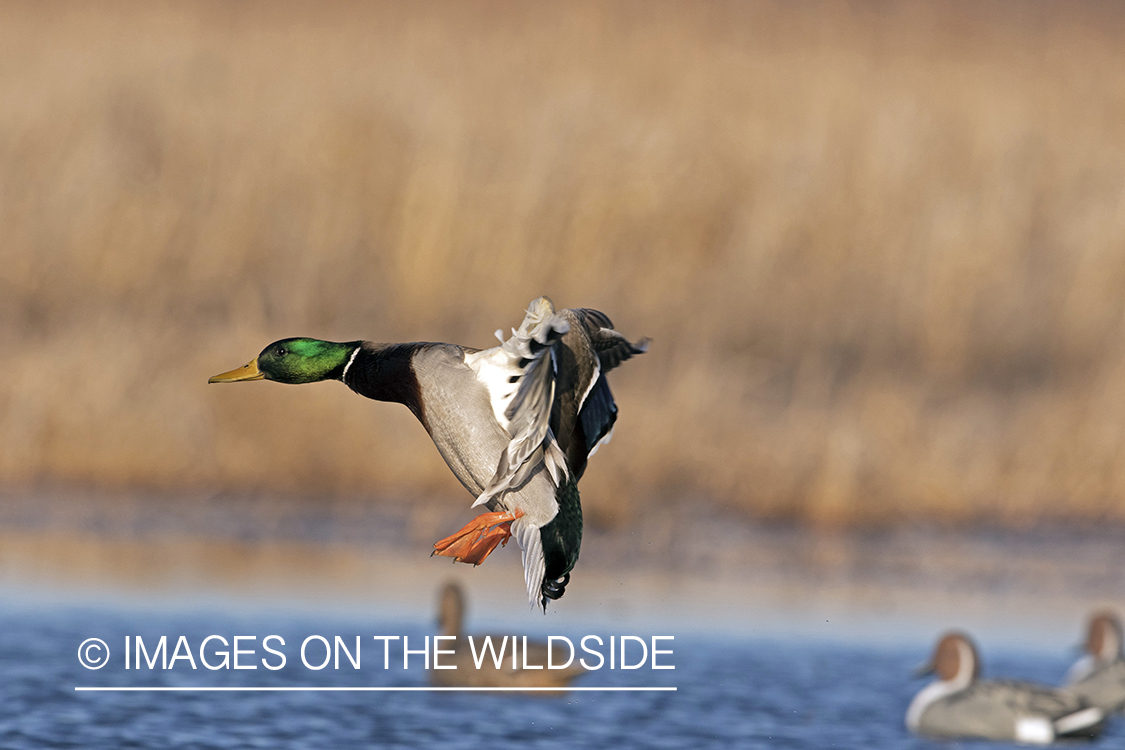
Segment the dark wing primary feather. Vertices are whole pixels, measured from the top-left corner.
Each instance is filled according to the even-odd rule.
[[[646,352],[649,342],[647,338],[634,344],[614,330],[603,328],[591,337],[594,346],[599,358],[603,375],[607,372],[633,356]]]
[[[583,431],[587,457],[593,453],[601,441],[609,434],[612,429],[617,417],[618,410],[606,379],[603,375],[598,380],[587,397],[579,416]]]
[[[617,408],[605,376],[607,372],[629,358],[646,350],[647,340],[633,344],[615,330],[609,317],[596,309],[574,308],[562,311],[572,323],[572,330],[562,342],[570,349],[571,356],[560,360],[560,370],[573,368],[573,374],[559,372],[565,395],[560,394],[560,408],[553,416],[553,425],[567,455],[569,466],[577,477],[582,477],[588,457],[611,431],[617,416]],[[576,411],[575,418],[567,418]]]
[[[569,308],[579,319],[590,333],[592,334],[601,328],[613,329],[613,324],[606,314],[598,310],[590,308]]]
[[[587,308],[577,308],[572,311],[585,328],[591,343],[599,359],[602,375],[618,366],[627,359],[647,351],[648,339],[644,339],[634,344],[613,328],[612,321],[602,312]]]

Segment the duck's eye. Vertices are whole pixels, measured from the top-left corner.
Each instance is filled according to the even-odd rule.
[[[276,353],[279,356],[284,356],[287,354],[287,350],[284,348],[279,348]]]

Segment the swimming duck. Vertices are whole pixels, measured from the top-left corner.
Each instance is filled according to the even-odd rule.
[[[971,640],[963,633],[953,632],[943,636],[937,644],[932,660],[923,673],[936,672],[938,678],[915,696],[906,713],[906,728],[919,734],[949,737],[974,737],[1045,745],[1058,738],[1093,737],[1100,733],[1105,717],[1104,710],[1088,704],[1080,698],[1045,686],[1011,681],[984,681],[979,679],[980,665],[977,651]]]
[[[440,644],[442,650],[454,650],[455,654],[441,657],[443,665],[455,666],[457,669],[436,669],[429,671],[433,685],[455,687],[464,686],[477,687],[566,688],[572,680],[587,671],[575,660],[564,669],[548,669],[548,644],[540,642],[528,642],[518,647],[522,663],[545,667],[541,669],[511,668],[510,650],[518,648],[513,636],[509,636],[503,659],[498,662],[490,655],[482,659],[479,668],[473,657],[473,651],[462,629],[465,607],[465,598],[460,586],[452,582],[445,584],[440,594],[438,614],[442,635],[456,637],[452,645],[447,640]],[[493,654],[500,654],[504,636],[492,635]],[[473,640],[479,654],[485,651],[481,636]],[[554,659],[564,658],[565,651],[556,647]]]
[[[1092,705],[1100,707],[1108,713],[1122,710],[1125,706],[1125,657],[1123,653],[1122,624],[1114,612],[1102,611],[1093,614],[1090,618],[1084,648],[1087,653],[1072,666],[1067,675],[1067,684],[1064,689],[1083,698]]]
[[[484,350],[444,343],[333,342],[307,338],[288,338],[272,343],[247,365],[209,378],[210,383],[268,380],[295,385],[335,379],[367,398],[404,404],[419,419],[455,476],[476,498],[473,507],[486,506],[489,512],[482,513],[458,532],[435,543],[433,553],[477,566],[514,534],[521,549],[529,600],[546,611],[547,600],[561,598],[578,557],[582,533],[582,515],[577,485],[589,458],[611,435],[618,411],[605,376],[612,368],[647,349],[647,339],[634,344],[617,332],[604,312],[582,308],[557,310],[546,296],[531,302],[520,325],[506,341],[498,330],[499,346]]]

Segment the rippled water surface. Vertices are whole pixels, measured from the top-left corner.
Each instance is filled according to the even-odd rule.
[[[341,692],[151,692],[105,693],[75,692],[75,686],[426,686],[427,674],[420,664],[401,670],[401,651],[394,650],[391,669],[383,670],[382,650],[365,645],[362,668],[310,670],[299,664],[299,644],[307,635],[342,636],[351,644],[356,636],[407,634],[416,644],[426,633],[416,626],[311,616],[166,614],[47,607],[0,614],[0,746],[7,748],[78,747],[84,748],[419,747],[571,748],[576,747],[673,748],[911,748],[940,746],[908,735],[901,722],[908,701],[921,684],[909,678],[911,670],[926,656],[924,649],[710,639],[679,634],[674,641],[673,670],[598,671],[581,678],[579,685],[676,685],[677,692],[572,692],[563,697],[451,693]],[[284,636],[289,661],[283,670],[192,670],[185,660],[169,670],[123,670],[121,660],[125,635],[186,637],[198,658],[198,644],[208,635],[272,634]],[[1052,682],[1064,672],[1068,655],[1009,654],[986,656],[988,672]],[[115,652],[104,670],[88,671],[77,663],[78,644],[91,636],[102,637]],[[1095,745],[1125,747],[1125,732],[1119,721]],[[997,746],[965,742],[964,747]]]

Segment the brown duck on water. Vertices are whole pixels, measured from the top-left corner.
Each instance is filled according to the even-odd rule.
[[[556,669],[549,668],[547,643],[527,641],[525,654],[522,638],[517,642],[515,637],[502,635],[474,636],[472,645],[463,631],[465,597],[459,585],[449,582],[443,588],[439,599],[438,618],[442,635],[455,637],[456,641],[442,641],[439,646],[443,651],[454,650],[454,654],[441,656],[441,664],[457,667],[454,669],[431,669],[429,673],[433,685],[443,687],[504,687],[565,689],[572,680],[587,672],[575,658],[566,668]],[[557,663],[570,655],[564,647],[555,648],[554,658]],[[511,655],[514,648],[520,652],[514,668]],[[492,649],[488,649],[484,642],[486,637],[491,639]],[[522,668],[524,663],[542,668]],[[498,658],[503,647],[503,658]]]
[[[357,341],[339,343],[307,338],[288,338],[270,344],[246,366],[209,378],[212,384],[266,379],[295,385],[337,379],[364,397],[405,404],[426,428],[444,460],[464,486],[488,509],[455,534],[436,543],[433,553],[476,565],[514,534],[521,549],[529,601],[545,609],[547,600],[561,598],[578,557],[582,533],[582,516],[577,485],[590,455],[610,436],[618,411],[605,375],[623,361],[646,350],[647,340],[634,344],[616,331],[608,317],[599,311],[581,308],[557,310],[546,296],[532,301],[520,326],[499,346],[484,350],[443,343],[387,344]]]

